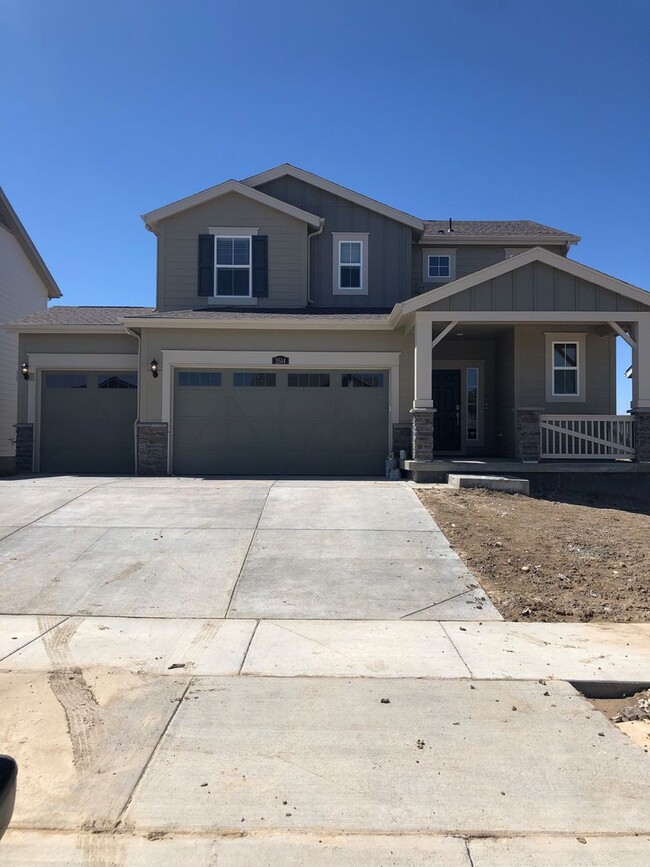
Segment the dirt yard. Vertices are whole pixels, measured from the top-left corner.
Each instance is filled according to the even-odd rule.
[[[417,494],[459,554],[478,578],[505,619],[515,621],[591,621],[650,622],[650,517],[642,506],[631,501],[591,501],[574,497],[570,503],[482,490],[453,490],[441,485],[417,489]]]

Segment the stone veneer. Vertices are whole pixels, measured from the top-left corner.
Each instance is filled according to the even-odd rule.
[[[640,462],[650,462],[650,409],[636,409],[631,412],[633,412],[635,432],[635,459]]]
[[[414,408],[410,410],[411,417],[412,447],[412,459],[416,461],[422,461],[429,462],[433,460],[434,411],[431,409],[424,409]]]
[[[405,423],[395,423],[392,428],[393,434],[393,444],[392,449],[396,457],[399,457],[400,451],[405,451],[407,459],[410,457],[412,445],[412,428],[411,424]]]
[[[153,422],[147,423],[137,422],[137,474],[141,476],[159,476],[168,474],[168,424],[164,422]]]
[[[517,456],[519,460],[526,462],[537,462],[540,458],[540,420],[541,410],[529,408],[516,409],[516,424]]]
[[[29,473],[33,472],[33,453],[34,449],[33,432],[33,424],[29,423],[19,423],[15,425],[16,435],[16,446],[15,469],[17,473]]]

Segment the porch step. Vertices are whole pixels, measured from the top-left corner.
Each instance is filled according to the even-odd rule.
[[[448,486],[455,488],[474,488],[479,487],[494,490],[521,494],[529,497],[530,489],[529,480],[524,478],[516,478],[499,476],[459,474],[449,474],[448,479]]]

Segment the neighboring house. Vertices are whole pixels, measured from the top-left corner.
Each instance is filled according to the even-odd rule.
[[[61,297],[61,293],[50,273],[2,189],[0,187],[0,322],[8,322],[47,308],[48,299]],[[18,383],[18,335],[4,330],[0,326],[0,472],[5,473],[14,470],[16,433],[16,414]]]
[[[440,466],[444,458],[501,457],[523,462],[555,457],[650,459],[650,293],[566,258],[578,236],[529,221],[425,221],[287,164],[241,181],[229,181],[143,215],[145,225],[158,239],[156,308],[59,307],[28,317],[15,327],[20,333],[20,360],[29,366],[29,381],[21,384],[19,399],[22,468],[45,472],[95,472],[155,474],[379,474],[389,451],[407,452],[406,468],[416,475]],[[634,358],[634,415],[616,418],[615,343],[619,335],[632,346]]]

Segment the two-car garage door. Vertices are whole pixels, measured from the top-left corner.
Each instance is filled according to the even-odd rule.
[[[281,370],[174,370],[173,472],[177,474],[360,475],[382,474],[388,443],[388,373],[379,371],[347,370]]]

